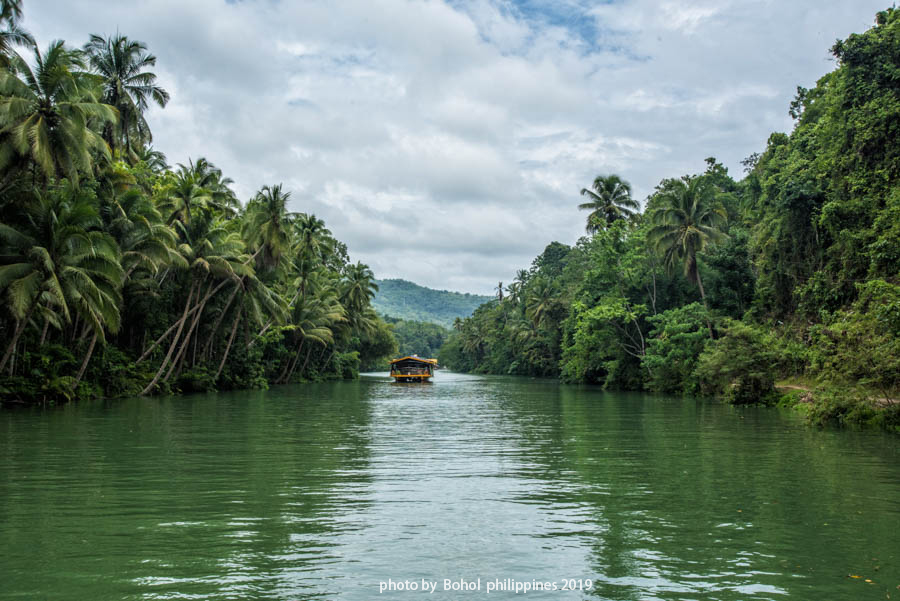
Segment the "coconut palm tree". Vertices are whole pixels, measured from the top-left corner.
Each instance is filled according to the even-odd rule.
[[[177,236],[174,230],[165,224],[161,213],[149,197],[136,187],[129,187],[122,193],[101,199],[100,208],[105,224],[105,228],[116,240],[122,252],[122,264],[127,280],[135,270],[141,268],[152,274],[156,274],[162,266],[173,264],[182,267],[187,267],[187,262],[177,249]]]
[[[530,284],[527,290],[525,300],[525,313],[532,321],[534,327],[541,327],[554,309],[556,308],[557,303],[556,292],[551,281],[542,276],[538,276]]]
[[[168,350],[155,376],[141,393],[146,395],[155,388],[160,379],[164,382],[168,381],[184,360],[186,350],[198,326],[205,307],[211,298],[229,283],[238,283],[242,277],[253,274],[249,256],[244,253],[244,245],[238,232],[233,231],[220,219],[196,219],[182,229],[187,239],[181,246],[182,252],[186,254],[192,276],[190,287],[181,317],[163,336],[167,336],[174,330],[174,334]]]
[[[292,334],[297,346],[293,358],[287,361],[276,382],[281,383],[289,382],[296,369],[303,348],[307,344],[307,354],[299,373],[303,373],[315,344],[320,345],[323,349],[334,343],[336,326],[341,323],[347,321],[347,312],[338,299],[337,291],[332,286],[326,286],[297,303],[292,312],[291,318]]]
[[[287,211],[286,205],[290,197],[290,192],[283,192],[281,183],[273,186],[265,185],[248,205],[244,221],[244,237],[251,248],[257,249],[257,266],[266,270],[272,270],[290,249],[291,243],[291,224],[298,214]]]
[[[166,157],[163,152],[155,149],[151,146],[146,146],[137,151],[137,159],[142,162],[145,163],[150,170],[155,173],[161,173],[170,168],[166,161]]]
[[[9,70],[0,70],[0,134],[5,135],[8,141],[0,147],[0,170],[8,168],[19,155],[32,162],[48,180],[65,175],[77,184],[79,173],[89,173],[93,163],[93,155],[109,158],[109,147],[93,129],[92,125],[102,126],[115,123],[118,114],[115,108],[100,101],[96,77],[84,71],[85,64],[80,51],[67,49],[62,41],[53,41],[44,53],[34,49],[34,69],[18,55],[12,57]]]
[[[156,64],[156,57],[148,52],[145,44],[118,34],[107,38],[92,34],[88,43],[84,47],[92,68],[102,79],[102,101],[118,109],[119,119],[116,124],[109,124],[104,130],[104,137],[114,151],[120,147],[137,159],[137,152],[153,139],[144,115],[151,101],[164,108],[170,99],[168,92],[156,84],[156,75],[146,69]]]
[[[0,267],[0,290],[6,295],[8,308],[17,325],[0,363],[0,371],[6,366],[31,316],[40,306],[55,311],[61,318],[60,323],[73,323],[73,315],[84,327],[84,334],[92,333],[93,337],[77,378],[81,377],[92,353],[97,340],[105,341],[105,331],[117,333],[120,323],[121,287],[124,274],[120,264],[120,254],[114,238],[99,230],[101,223],[93,198],[81,193],[70,184],[61,189],[37,195],[34,201],[22,207],[22,218],[15,223],[0,223],[0,242],[3,248],[3,263]]]
[[[726,240],[727,236],[723,230],[727,219],[725,211],[716,198],[716,187],[709,179],[701,176],[672,181],[659,195],[659,205],[650,215],[652,226],[648,233],[648,242],[662,254],[664,263],[670,271],[681,262],[686,278],[698,286],[703,304],[708,307],[697,258],[708,246]],[[708,321],[711,338],[712,329]]]
[[[589,197],[590,201],[579,205],[579,209],[591,211],[587,220],[586,231],[591,234],[608,227],[616,220],[630,218],[639,208],[639,204],[631,198],[631,185],[615,174],[606,176],[597,176],[592,185],[593,190],[583,188],[580,195]]]
[[[35,42],[32,36],[18,25],[18,21],[22,18],[21,0],[1,0],[0,5],[0,67],[7,67],[10,63],[10,57],[14,54],[13,46],[20,46],[35,47]]]
[[[374,281],[374,274],[368,266],[358,261],[356,264],[347,266],[344,276],[343,290],[340,299],[342,303],[348,310],[352,314],[362,313],[365,308],[369,305],[379,288]]]

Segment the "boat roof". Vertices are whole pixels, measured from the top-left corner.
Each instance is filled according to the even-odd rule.
[[[391,364],[403,361],[409,360],[414,361],[436,365],[437,363],[437,359],[428,359],[422,358],[415,356],[408,356],[400,358],[390,361]]]

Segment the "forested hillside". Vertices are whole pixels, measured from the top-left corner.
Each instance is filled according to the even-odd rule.
[[[456,319],[470,316],[477,307],[493,298],[472,294],[430,289],[402,279],[376,280],[379,289],[372,302],[374,309],[380,314],[404,320],[434,323],[450,328]]]
[[[617,388],[719,394],[735,403],[776,400],[775,381],[783,377],[813,392],[804,396],[804,408],[817,420],[900,422],[900,157],[900,10],[878,12],[874,28],[836,43],[832,49],[838,67],[809,90],[801,88],[788,109],[796,124],[791,134],[772,133],[765,149],[746,158],[744,176],[738,181],[712,157],[703,172],[661,181],[640,212],[624,179],[603,175],[584,191],[588,233],[572,248],[553,242],[509,287],[506,299],[485,304],[459,326],[439,356],[443,364],[467,371],[557,376],[570,381],[595,382]]]
[[[237,199],[228,176],[203,156],[173,167],[151,146],[152,132],[145,115],[150,104],[165,107],[170,95],[155,82],[155,57],[143,43],[118,34],[107,38],[93,35],[81,47],[58,40],[40,48],[21,26],[22,2],[4,1],[0,13],[0,299],[0,401],[39,401],[222,388],[261,387],[305,378],[354,377],[361,361],[393,353],[396,347],[387,325],[377,317],[370,303],[376,289],[372,272],[363,264],[351,262],[346,249],[313,214],[289,211],[290,192],[277,183],[264,186],[249,199]]]
[[[426,358],[436,358],[440,349],[451,332],[439,325],[433,323],[401,320],[389,317],[384,318],[390,326],[398,346],[397,356],[405,356],[416,355]]]

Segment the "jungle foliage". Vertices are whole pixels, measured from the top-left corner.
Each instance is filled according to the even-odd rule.
[[[619,388],[715,393],[737,403],[772,401],[776,378],[797,377],[828,390],[844,389],[841,402],[820,404],[813,413],[821,420],[871,414],[881,408],[893,416],[900,393],[900,106],[900,9],[879,11],[872,29],[837,42],[832,49],[838,67],[809,90],[800,88],[788,111],[796,122],[791,134],[772,133],[765,149],[744,161],[746,176],[738,182],[712,157],[704,172],[662,181],[637,213],[627,183],[617,175],[597,177],[589,194],[587,232],[572,248],[555,242],[509,285],[502,300],[493,300],[459,323],[440,354],[441,363],[465,371],[553,376]]]
[[[288,211],[290,192],[277,185],[267,185],[245,202],[239,202],[226,175],[205,157],[172,168],[152,145],[152,132],[145,116],[151,103],[163,108],[170,98],[151,72],[157,61],[143,43],[118,35],[107,38],[93,35],[81,49],[56,40],[43,49],[20,27],[21,1],[3,0],[0,18],[0,320],[0,400],[45,402],[78,398],[269,386],[303,379],[355,377],[361,364],[395,352],[396,346],[389,327],[370,306],[378,287],[369,267],[349,260],[346,247],[314,215]]]

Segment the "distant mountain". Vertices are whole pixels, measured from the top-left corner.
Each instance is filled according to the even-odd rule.
[[[435,323],[448,328],[452,327],[455,318],[469,317],[478,306],[492,299],[494,297],[430,289],[402,279],[377,280],[379,290],[371,304],[378,313],[399,319]]]

